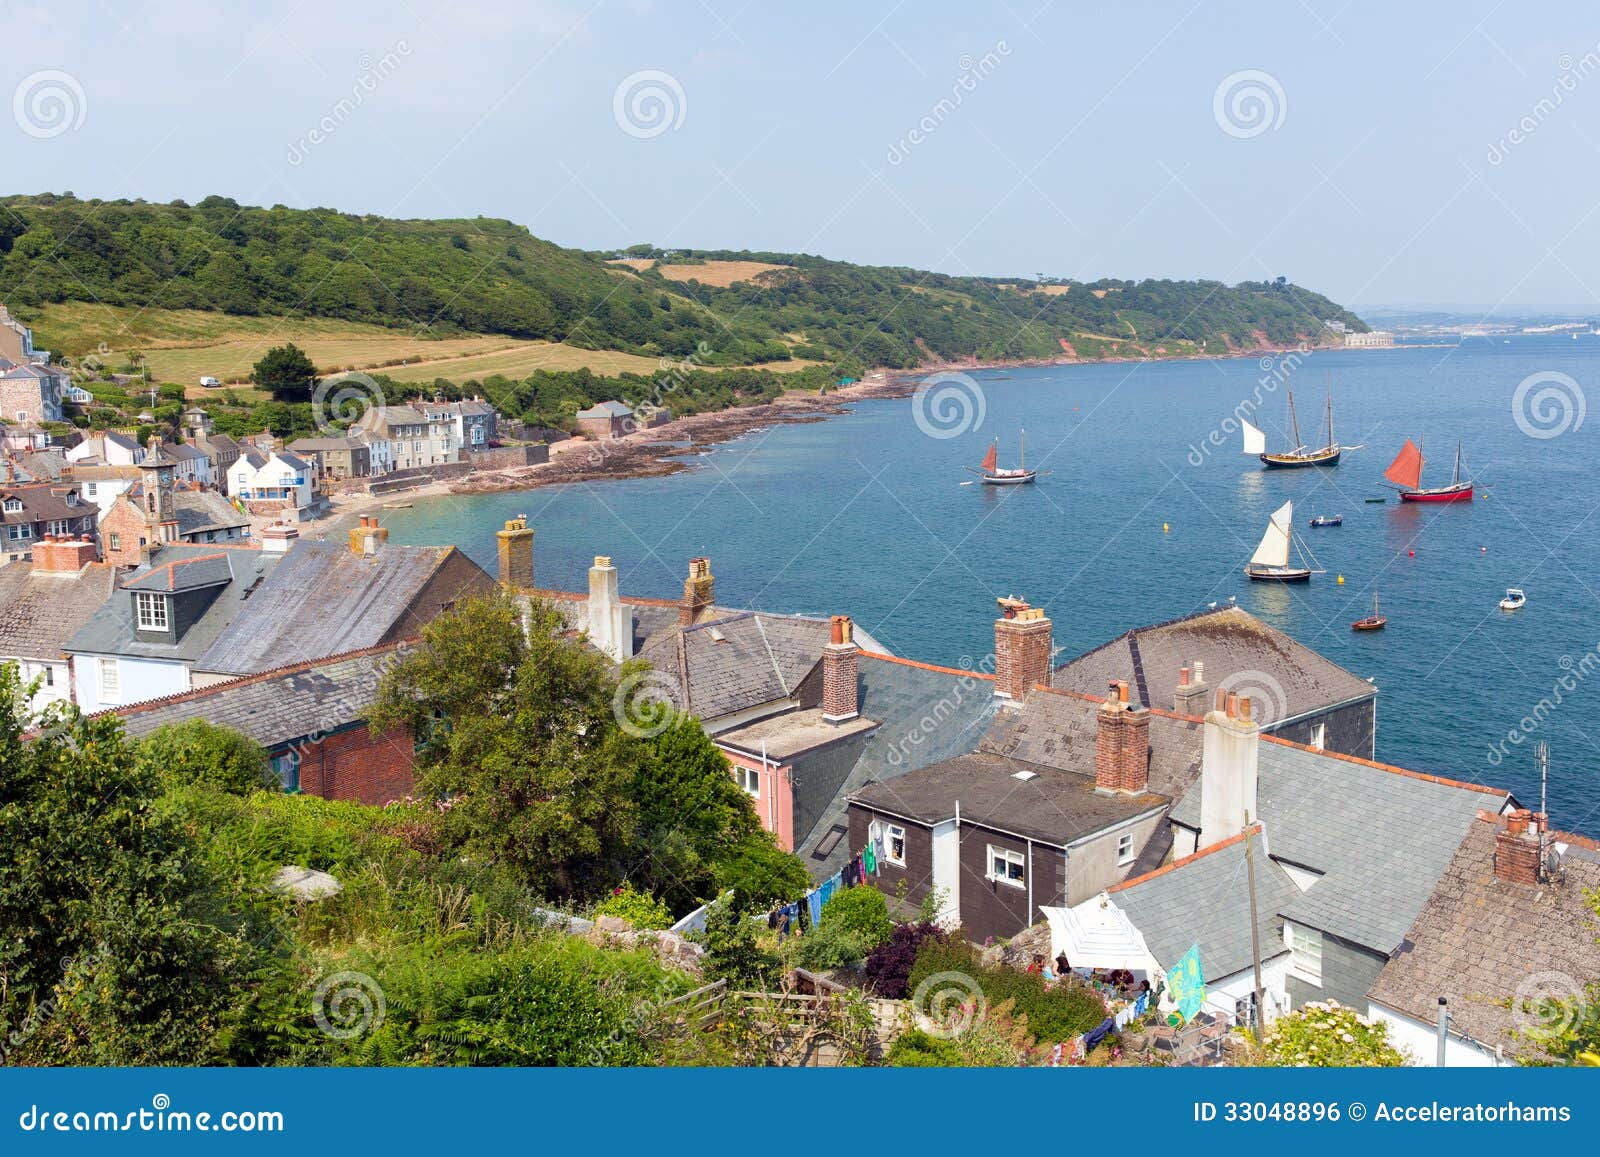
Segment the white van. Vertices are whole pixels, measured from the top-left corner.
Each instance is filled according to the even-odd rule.
[[[219,388],[222,384],[218,378],[211,376],[202,376],[199,380],[200,386],[206,388]]]

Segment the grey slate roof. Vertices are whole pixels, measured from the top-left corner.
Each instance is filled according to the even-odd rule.
[[[846,841],[848,796],[872,784],[885,784],[930,764],[973,751],[993,720],[997,707],[992,681],[970,672],[953,672],[863,651],[859,661],[860,712],[880,724],[863,738],[796,762],[795,847],[815,879],[823,879],[842,866],[851,852]]]
[[[1094,775],[1098,701],[1071,693],[1034,688],[1018,708],[1000,713],[980,745],[980,750],[1087,775]],[[1150,718],[1150,790],[1176,799],[1197,781],[1200,768],[1202,723],[1152,711]]]
[[[403,623],[414,602],[456,548],[385,545],[371,556],[357,555],[343,543],[300,540],[286,553],[274,571],[195,665],[199,671],[232,675],[254,674],[294,662],[378,645]]]
[[[668,674],[675,706],[710,723],[723,716],[794,696],[805,678],[815,668],[830,637],[830,625],[827,620],[746,612],[709,620],[665,636],[642,653],[658,671]]]
[[[580,418],[609,418],[626,417],[633,413],[632,408],[621,402],[612,400],[598,403],[594,406],[578,412],[576,416]]]
[[[198,718],[239,731],[270,750],[361,722],[374,700],[383,674],[397,659],[396,646],[320,660],[116,710],[130,736],[141,737],[162,726]]]
[[[1406,935],[1406,942],[1384,968],[1370,991],[1371,999],[1414,1018],[1433,1022],[1440,995],[1448,999],[1454,1029],[1490,1046],[1515,1052],[1513,999],[1532,977],[1539,995],[1563,995],[1551,985],[1537,985],[1539,973],[1558,973],[1585,982],[1600,975],[1600,927],[1583,891],[1600,887],[1600,863],[1582,856],[1566,856],[1556,883],[1526,886],[1497,879],[1494,868],[1495,836],[1501,825],[1480,819],[1469,826],[1444,875]]]
[[[1248,880],[1243,839],[1212,848],[1145,877],[1132,879],[1108,890],[1113,903],[1127,913],[1161,967],[1169,970],[1191,946],[1198,944],[1203,971],[1208,981],[1215,981],[1253,966]],[[1285,952],[1280,914],[1301,892],[1281,867],[1262,854],[1261,836],[1255,836],[1257,908],[1260,940],[1267,959]]]
[[[249,518],[239,513],[221,494],[214,491],[179,490],[173,493],[174,509],[181,536],[227,530],[249,526]]]
[[[228,584],[233,581],[236,571],[235,560],[227,553],[213,549],[213,553],[199,553],[184,557],[174,557],[171,552],[164,549],[147,563],[125,576],[120,585],[123,590],[174,593]]]
[[[1164,807],[1170,800],[1152,793],[1133,796],[1096,792],[1094,777],[981,752],[948,759],[891,781],[866,787],[855,793],[851,799],[929,825],[954,817],[958,805],[962,822],[984,825],[1062,847],[1111,825]]]
[[[1208,686],[1229,688],[1229,677],[1249,673],[1242,686],[1256,693],[1257,716],[1267,727],[1310,711],[1377,694],[1374,686],[1238,607],[1228,606],[1164,623],[1137,628],[1057,668],[1051,682],[1055,688],[1103,696],[1110,680],[1127,679],[1139,703],[1172,710],[1181,666],[1196,660],[1203,661]]]
[[[136,638],[131,597],[122,591],[115,592],[69,641],[66,649],[71,652],[133,656],[190,663],[210,646],[250,595],[273,571],[283,556],[250,548],[224,547],[214,544],[166,544],[156,553],[153,564],[132,571],[124,580],[124,588],[129,579],[179,561],[221,556],[231,577],[176,644],[153,643]],[[149,579],[158,590],[166,580]]]
[[[92,564],[73,574],[36,572],[31,562],[18,562],[0,568],[0,657],[55,661],[63,658],[65,644],[111,596],[115,577],[115,568],[105,564]]]
[[[638,655],[678,630],[679,604],[662,600],[648,600],[623,597],[621,601],[631,617],[633,633],[633,654]],[[580,633],[588,630],[588,600],[585,594],[539,590],[534,594],[560,614],[567,629]]]
[[[1386,955],[1398,945],[1435,886],[1480,808],[1498,812],[1508,798],[1507,793],[1461,785],[1329,753],[1320,753],[1264,738],[1260,745],[1257,805],[1273,858],[1324,874],[1281,913],[1289,918]],[[1172,818],[1187,827],[1199,828],[1200,788],[1197,782],[1173,808]]]

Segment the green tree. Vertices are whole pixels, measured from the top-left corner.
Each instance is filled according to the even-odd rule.
[[[602,656],[561,639],[559,616],[537,601],[526,607],[504,595],[469,602],[429,623],[417,648],[385,675],[369,720],[376,731],[402,725],[423,740],[418,753],[418,791],[450,802],[445,832],[467,854],[505,865],[542,894],[557,900],[590,899],[621,880],[636,828],[636,808],[629,794],[645,754],[641,743],[618,727],[612,711],[617,684]]]
[[[165,725],[152,732],[138,743],[138,758],[146,769],[172,785],[201,785],[238,795],[277,786],[264,749],[242,733],[193,718],[182,723]]]
[[[715,902],[708,911],[701,941],[705,949],[704,967],[706,976],[712,980],[722,979],[737,988],[760,989],[774,983],[780,962],[777,956],[761,948],[756,938],[756,923],[749,907],[735,894]]]
[[[316,369],[307,354],[292,343],[271,349],[253,366],[252,379],[257,386],[271,394],[275,400],[282,402],[298,402],[309,401],[316,379]]]
[[[23,740],[30,720],[14,669],[0,666],[0,841],[8,859],[0,883],[0,1031],[13,1043],[12,1060],[37,1063],[134,1064],[206,1063],[218,1059],[233,1007],[257,956],[247,939],[228,928],[221,894],[183,823],[159,806],[160,783],[123,738],[119,719],[86,719],[71,708],[51,708],[36,739]]]

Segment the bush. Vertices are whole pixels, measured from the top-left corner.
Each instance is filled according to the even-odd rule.
[[[897,925],[889,939],[872,950],[866,961],[865,970],[871,988],[877,995],[890,999],[904,999],[910,995],[908,981],[922,943],[930,937],[942,942],[949,940],[945,932],[934,924],[924,923]]]
[[[822,908],[822,929],[827,929],[830,924],[837,923],[864,943],[869,950],[885,942],[893,933],[895,925],[888,913],[887,902],[882,892],[872,886],[856,886],[833,894]]]
[[[1406,1057],[1388,1041],[1388,1027],[1384,1022],[1372,1020],[1331,1000],[1326,1002],[1312,1002],[1275,1022],[1262,1047],[1262,1064],[1273,1066],[1344,1067],[1348,1066],[1397,1067],[1405,1063]]]
[[[823,971],[846,967],[864,958],[873,946],[843,923],[825,923],[808,933],[802,940],[797,959],[801,967]]]
[[[1010,1000],[1018,1017],[1026,1020],[1028,1031],[1042,1041],[1063,1041],[1090,1030],[1102,1022],[1107,1014],[1103,1001],[1093,989],[1071,981],[1047,987],[1041,975],[1003,967],[982,967],[975,949],[963,942],[924,938],[907,980],[907,990],[913,996],[924,980],[940,972],[955,972],[968,977],[980,988],[990,1009]]]
[[[952,1067],[962,1065],[964,1059],[958,1045],[947,1039],[933,1036],[923,1031],[914,1029],[901,1035],[891,1048],[886,1058],[889,1065],[897,1067]]]
[[[596,906],[595,915],[618,917],[628,921],[635,929],[668,929],[674,923],[671,913],[660,901],[647,893],[634,890],[629,884],[617,889]]]
[[[138,758],[169,785],[195,785],[211,787],[237,795],[279,786],[270,771],[266,753],[262,747],[241,733],[197,718],[185,722],[160,726],[138,744]]]

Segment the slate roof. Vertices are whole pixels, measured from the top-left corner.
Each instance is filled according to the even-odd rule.
[[[120,585],[122,589],[146,592],[175,593],[230,583],[234,576],[234,559],[224,552],[194,554],[187,557],[174,557],[164,550],[148,563],[126,576]]]
[[[283,556],[251,548],[213,544],[165,544],[150,562],[124,577],[122,588],[157,569],[164,571],[175,563],[204,558],[224,560],[205,564],[214,577],[225,565],[230,576],[197,620],[191,624],[176,644],[147,642],[136,637],[131,596],[115,592],[68,642],[66,649],[73,653],[112,654],[191,663],[211,645],[255,589],[269,577]],[[165,578],[148,579],[156,589],[164,589]],[[209,572],[194,571],[196,580]],[[191,581],[186,572],[181,582]],[[188,572],[187,566],[174,569]]]
[[[1085,775],[1094,775],[1098,708],[1102,700],[1092,696],[1034,688],[1017,709],[1000,712],[978,749]],[[1150,712],[1150,790],[1177,799],[1197,782],[1200,770],[1203,723],[1167,712]]]
[[[859,660],[859,711],[880,724],[863,739],[837,749],[839,762],[809,756],[797,766],[795,847],[815,879],[823,879],[842,866],[852,851],[840,834],[847,833],[848,796],[873,784],[892,785],[898,778],[934,763],[973,751],[993,720],[997,709],[992,677],[973,672],[917,663],[864,649]]]
[[[168,442],[162,444],[161,449],[164,455],[176,462],[193,461],[209,461],[208,456],[202,451],[190,444],[181,442],[177,443]]]
[[[249,526],[249,518],[239,513],[225,497],[214,491],[179,490],[173,493],[174,510],[181,535],[185,536]]]
[[[577,413],[576,418],[614,418],[630,416],[633,412],[632,408],[619,401],[610,400],[598,403],[594,406]]]
[[[116,710],[130,736],[140,738],[159,727],[198,718],[238,730],[269,750],[361,722],[374,700],[383,674],[396,660],[399,643],[307,662]]]
[[[1505,792],[1460,783],[1263,737],[1259,750],[1257,805],[1273,858],[1323,874],[1281,914],[1386,956],[1398,946],[1435,886],[1480,808],[1499,810],[1509,798]],[[1197,782],[1173,808],[1172,819],[1188,828],[1199,828],[1200,788]]]
[[[710,723],[723,716],[794,696],[802,683],[819,662],[830,637],[830,623],[823,619],[744,612],[708,620],[665,636],[645,649],[642,656],[668,676],[673,705]]]
[[[1439,996],[1448,999],[1453,1031],[1515,1054],[1517,1016],[1511,1005],[1520,994],[1566,996],[1554,975],[1541,984],[1541,974],[1562,974],[1582,983],[1600,975],[1600,924],[1583,891],[1600,887],[1600,864],[1580,854],[1564,856],[1556,883],[1526,886],[1497,879],[1494,869],[1495,837],[1502,823],[1496,818],[1481,818],[1469,825],[1445,872],[1406,935],[1400,950],[1383,969],[1370,991],[1371,1000],[1430,1024],[1437,1017]]]
[[[0,509],[0,521],[10,524],[62,520],[73,520],[97,516],[98,510],[94,503],[77,499],[76,486],[50,483],[38,483],[7,486],[0,490],[0,505],[13,498],[22,504],[22,510],[13,512]],[[68,495],[77,500],[69,504]]]
[[[36,572],[31,562],[18,562],[0,568],[0,657],[36,660],[61,660],[67,642],[107,600],[114,588],[115,568],[105,564],[92,564],[75,573]]]
[[[1056,669],[1051,681],[1054,688],[1101,695],[1111,680],[1128,680],[1138,702],[1154,707],[1172,709],[1181,666],[1196,660],[1203,661],[1209,687],[1253,692],[1258,718],[1268,727],[1318,709],[1376,695],[1376,687],[1242,609],[1228,605],[1160,624],[1136,628]]]
[[[202,672],[236,675],[252,674],[311,658],[374,646],[386,641],[405,620],[415,601],[454,552],[454,547],[387,545],[371,555],[358,555],[344,543],[300,540],[282,557],[282,561],[195,665]],[[485,591],[490,582],[483,574]]]
[[[1167,970],[1192,946],[1198,944],[1203,971],[1208,981],[1216,981],[1253,966],[1248,878],[1243,837],[1237,836],[1142,877],[1131,878],[1107,890],[1112,901],[1128,915],[1160,965]],[[1263,855],[1259,824],[1255,836],[1257,910],[1260,942],[1269,958],[1285,952],[1280,914],[1301,892],[1282,868]]]
[[[322,452],[367,448],[368,443],[362,440],[350,437],[308,437],[295,440],[289,444],[288,449],[297,453],[312,454]]]
[[[1149,793],[1134,796],[1096,792],[1094,777],[983,752],[954,757],[892,780],[855,791],[852,800],[929,825],[954,817],[958,800],[962,822],[984,825],[1062,847],[1123,820],[1167,807],[1167,797]]]

